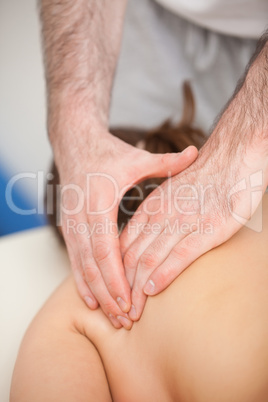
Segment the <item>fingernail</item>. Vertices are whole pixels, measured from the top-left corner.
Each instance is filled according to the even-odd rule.
[[[95,302],[91,297],[87,296],[85,298],[86,304],[87,304],[89,308],[94,309],[95,307]]]
[[[153,295],[155,291],[155,283],[151,280],[149,280],[146,284],[143,290],[145,294],[149,295]]]
[[[110,313],[109,312],[109,317],[114,327],[117,329],[121,328],[122,326],[119,321],[118,321],[116,317],[115,317]]]
[[[122,311],[126,313],[128,312],[128,308],[127,304],[121,297],[117,297],[117,299],[116,299],[119,306]]]
[[[126,318],[122,316],[118,316],[116,317],[120,323],[121,324],[123,325],[125,329],[130,329],[132,325],[132,322]]]
[[[135,320],[137,317],[137,313],[134,305],[132,304],[129,314],[129,316],[131,320]]]

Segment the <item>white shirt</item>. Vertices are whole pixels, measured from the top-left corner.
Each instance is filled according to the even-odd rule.
[[[240,37],[256,39],[263,33],[268,24],[268,0],[155,0],[159,3],[173,12],[205,28],[221,33]]]
[[[168,10],[153,0],[129,0],[126,14],[124,32],[112,95],[110,118],[110,124],[114,127],[137,127],[150,129],[159,125],[169,118],[176,122],[180,119],[183,111],[182,94],[182,85],[185,80],[190,80],[196,102],[195,124],[209,134],[209,128],[216,117],[232,94],[237,82],[255,49],[257,40],[229,36],[209,31]]]

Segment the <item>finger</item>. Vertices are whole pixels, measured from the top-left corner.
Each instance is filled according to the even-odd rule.
[[[139,170],[142,166],[142,173],[136,175],[142,179],[145,179],[149,177],[162,177],[168,175],[177,173],[186,168],[196,159],[198,152],[194,146],[190,146],[184,150],[181,154],[153,154],[147,153],[146,163],[139,161],[140,163]],[[141,205],[125,227],[120,237],[120,242],[121,252],[123,257],[133,242],[136,241],[141,231],[144,224],[148,223],[150,217],[143,211],[146,201],[141,204]],[[163,186],[160,186],[152,192],[147,200],[147,205],[149,200],[154,209],[151,214],[159,208],[159,204],[163,195],[160,193],[164,191]],[[174,166],[176,170],[174,173]]]
[[[111,314],[115,316],[122,312],[118,305],[111,296],[106,286],[101,273],[96,263],[94,258],[92,249],[88,239],[83,236],[79,236],[79,244],[81,256],[82,263],[84,271],[85,279],[87,283],[95,297],[97,299],[107,315]]]
[[[99,304],[91,291],[88,286],[88,285],[84,279],[82,274],[77,269],[73,271],[74,275],[74,277],[77,287],[78,291],[90,309],[94,310],[95,309],[99,306]]]
[[[148,223],[145,230],[140,233],[137,239],[131,244],[124,257],[124,264],[128,281],[133,288],[133,282],[135,277],[135,282],[141,278],[139,285],[142,289],[145,284],[145,277],[143,274],[144,271],[150,274],[165,260],[174,246],[186,236],[190,233],[191,224],[185,225],[184,226],[179,224],[182,220],[182,215],[180,218],[164,219],[161,215],[160,219],[152,218]]]
[[[98,302],[91,291],[85,279],[81,258],[77,241],[74,228],[75,226],[72,227],[72,231],[68,226],[68,219],[71,219],[74,224],[75,220],[74,217],[69,217],[64,214],[63,217],[63,221],[62,232],[66,246],[70,262],[77,288],[78,292],[82,298],[89,308],[94,310],[99,306]]]
[[[139,320],[144,309],[147,298],[147,296],[143,291],[143,289],[138,287],[134,285],[131,296],[132,298],[132,305],[128,315],[129,315],[129,318],[133,321],[137,321]]]
[[[140,206],[134,215],[130,220],[123,230],[120,236],[120,241],[121,255],[123,259],[127,251],[131,245],[138,237],[142,231],[143,227],[147,224],[149,220],[149,216],[141,211],[141,210]]]
[[[124,258],[124,264],[125,268],[126,276],[131,287],[133,288],[134,279],[136,274],[136,271],[138,266],[138,262],[142,262],[144,261],[139,261],[140,258],[150,245],[154,244],[157,239],[161,237],[161,233],[165,230],[164,222],[158,222],[158,229],[152,229],[155,223],[149,221],[147,225],[144,230],[140,233],[137,239],[131,244],[129,248],[126,252]],[[148,268],[151,267],[154,262],[154,258],[153,253],[147,253],[145,257],[145,261],[146,271],[148,271]],[[143,283],[142,289],[145,283]],[[149,232],[150,228],[152,230]],[[133,297],[132,302],[133,304]]]
[[[90,221],[91,233],[90,237],[93,256],[95,263],[100,271],[105,284],[110,294],[117,302],[124,313],[128,312],[131,306],[130,287],[125,276],[125,273],[122,260],[120,248],[116,217],[111,214],[107,216],[101,216],[95,217]],[[103,228],[103,230],[97,231],[93,228]]]
[[[118,305],[114,300],[109,293],[105,284],[102,277],[98,283],[94,284],[95,297],[99,300],[99,303],[102,310],[116,328],[120,328],[122,325],[126,329],[131,329],[133,323],[129,318],[127,314],[121,311],[120,307]]]
[[[146,283],[149,280],[150,276],[157,268],[168,256],[172,249],[176,246],[178,242],[182,240],[185,235],[180,233],[176,234],[169,235],[166,231],[166,227],[164,227],[161,234],[145,249],[139,257],[138,263],[135,269],[132,268],[135,273],[133,288],[132,293],[132,303],[135,307],[136,313],[135,321],[139,319],[143,311],[145,302],[144,297],[144,292],[143,290]],[[134,316],[130,313],[130,318],[134,320]]]
[[[101,275],[98,270],[94,280],[88,284],[94,289],[94,294],[96,298],[99,302],[101,308],[104,313],[115,327],[116,328],[121,328],[123,325],[126,329],[130,329],[132,327],[132,323],[127,314],[121,311],[120,307],[114,300],[109,293]]]
[[[74,257],[75,253],[71,250],[70,245],[68,251],[71,264],[73,271],[74,277],[77,287],[79,293],[82,298],[88,306],[92,310],[96,309],[99,305],[99,304],[90,289],[84,278],[84,274],[79,271],[79,266],[81,266],[80,256],[77,253],[77,257]],[[117,318],[112,315],[111,313],[107,313],[110,320],[112,324],[116,329],[121,329],[122,325]],[[131,322],[125,322],[126,328],[130,329],[132,325]]]
[[[178,243],[172,250],[168,256],[160,266],[156,269],[153,272],[149,278],[143,290],[148,295],[156,295],[162,291],[186,268],[200,256],[209,250],[214,246],[208,236],[203,234],[191,233]]]
[[[138,239],[131,245],[125,256],[126,259],[128,253],[135,255],[138,260],[138,266],[130,266],[130,269],[138,268],[137,269],[135,281],[139,280],[143,275],[143,271],[151,273],[166,259],[174,247],[186,237],[190,232],[189,228],[185,231],[180,229],[180,226],[176,226],[178,219],[175,220],[166,222],[162,222],[161,230],[159,234],[153,233],[148,236],[140,235]],[[143,287],[146,283],[139,282]]]
[[[83,276],[81,259],[79,253],[80,252],[75,252],[72,247],[71,244],[66,243],[66,245],[71,265],[74,276],[75,281],[77,286],[78,292],[89,308],[93,310],[97,308],[99,304],[88,286]],[[72,242],[76,242],[75,237]],[[76,246],[74,249],[78,250]]]
[[[135,252],[139,254],[139,260],[137,266],[133,270],[135,273],[135,277],[132,292],[132,303],[133,305],[129,313],[129,317],[134,321],[139,320],[143,312],[146,300],[146,296],[143,290],[146,283],[150,278],[151,275],[157,268],[168,256],[174,247],[186,237],[188,233],[174,232],[171,225],[171,229],[164,226],[160,235],[156,237],[152,243],[144,250],[142,237],[140,237],[141,242],[140,244],[140,248],[135,249],[135,244],[130,248],[135,256]],[[127,255],[129,251],[125,254]],[[142,254],[140,255],[141,250]]]
[[[198,155],[198,149],[194,146],[188,146],[182,153],[178,153],[153,154],[146,151],[141,151],[144,153],[144,157],[138,159],[137,171],[136,177],[137,181],[144,180],[148,178],[159,177],[165,177],[169,175],[173,176],[174,175],[179,173],[188,167],[196,159]]]
[[[122,328],[122,324],[120,323],[118,319],[111,314],[109,314],[109,318],[113,326],[117,329],[118,329]]]
[[[105,314],[116,328],[120,328],[121,324],[117,318],[117,316],[123,316],[126,320],[124,321],[124,325],[126,329],[131,329],[132,323],[128,318],[127,314],[122,312],[119,306],[111,296],[105,284],[100,271],[96,263],[92,252],[91,245],[88,238],[85,234],[77,234],[77,249],[79,249],[83,268],[85,281],[90,289],[96,300],[98,300],[100,306]]]
[[[164,220],[163,216],[165,212],[168,213],[166,209],[168,205],[168,202],[166,202],[165,187],[159,185],[140,206],[137,210],[124,229],[120,237],[120,242],[122,257],[124,257],[127,251],[133,243],[137,241],[138,237],[143,233],[148,233],[149,236],[151,232],[159,233],[162,229]]]

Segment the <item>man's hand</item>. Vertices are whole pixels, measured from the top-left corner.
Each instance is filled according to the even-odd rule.
[[[70,140],[65,142],[63,151],[58,153],[57,164],[60,176],[62,200],[62,212],[58,223],[62,225],[62,231],[67,247],[72,267],[78,288],[80,294],[90,308],[96,308],[99,303],[104,313],[108,316],[115,327],[124,326],[128,329],[131,325],[127,313],[131,307],[130,288],[126,278],[121,255],[117,225],[117,217],[119,204],[124,194],[131,186],[149,177],[164,177],[169,174],[173,175],[188,167],[193,162],[197,155],[196,147],[189,147],[183,154],[151,154],[127,144],[101,129],[96,133],[90,134],[90,141],[85,140],[84,128],[80,126],[82,130],[80,137],[76,137],[74,142]],[[61,160],[60,154],[65,155]]]
[[[120,241],[127,278],[132,289],[132,308],[129,313],[131,320],[139,320],[148,295],[155,295],[164,289],[192,262],[204,253],[226,241],[243,225],[248,221],[258,206],[267,185],[268,143],[268,84],[267,73],[268,47],[266,34],[261,40],[253,57],[245,77],[236,90],[232,100],[219,120],[210,138],[201,150],[195,163],[182,173],[166,181],[143,202],[121,235]]]
[[[147,296],[157,294],[163,290],[186,268],[196,259],[204,253],[229,239],[252,215],[261,200],[265,187],[263,173],[263,166],[259,157],[251,160],[249,166],[238,158],[230,165],[225,162],[229,155],[214,149],[210,151],[207,145],[195,163],[182,173],[167,180],[144,201],[123,232],[120,239],[127,279],[132,289],[132,308],[129,315],[132,320],[138,320],[143,310]]]
[[[170,170],[176,173],[190,164],[198,154],[195,149],[183,156],[152,156],[147,152],[136,149],[111,136],[108,132],[108,119],[112,84],[119,51],[126,4],[127,0],[61,0],[39,0],[47,90],[48,112],[48,131],[60,177],[62,197],[62,215],[59,219],[68,250],[80,294],[91,308],[97,308],[98,302],[116,327],[123,325],[128,328],[132,325],[126,314],[130,307],[130,289],[124,274],[116,224],[118,205],[125,187],[151,175],[165,175]]]

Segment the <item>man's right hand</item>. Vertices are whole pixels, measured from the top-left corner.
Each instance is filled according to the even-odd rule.
[[[72,268],[79,293],[90,308],[95,309],[99,305],[116,328],[123,326],[127,329],[131,328],[132,323],[128,318],[127,312],[131,309],[130,287],[125,276],[119,242],[117,223],[118,208],[123,195],[130,187],[143,180],[150,177],[163,177],[176,174],[188,167],[197,158],[197,151],[195,147],[189,147],[184,153],[172,154],[152,154],[148,152],[134,147],[115,137],[102,128],[87,130],[81,123],[79,129],[83,131],[78,135],[68,127],[64,142],[53,145],[56,164],[60,175],[61,193],[61,213],[58,218],[66,244]]]
[[[96,308],[99,304],[116,328],[122,325],[127,328],[131,328],[131,321],[126,318],[131,305],[129,284],[126,279],[122,262],[117,229],[117,213],[122,191],[126,186],[130,186],[147,177],[164,176],[170,171],[173,175],[187,167],[197,157],[197,151],[194,147],[182,156],[152,155],[145,151],[139,150],[113,137],[107,130],[112,84],[120,47],[126,4],[127,0],[78,0],[74,1],[40,0],[40,14],[42,25],[43,48],[47,89],[48,115],[48,131],[54,154],[55,162],[59,172],[63,198],[62,231],[64,236],[79,292],[90,308]]]

